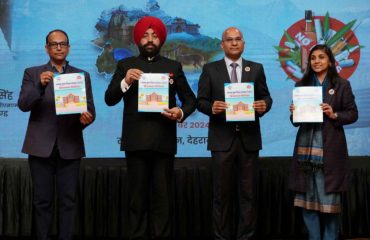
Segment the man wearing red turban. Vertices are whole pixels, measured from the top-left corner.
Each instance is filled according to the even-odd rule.
[[[165,26],[161,20],[154,17],[147,16],[140,19],[134,27],[134,40],[139,50],[139,56],[127,58],[119,61],[115,72],[105,94],[105,101],[108,106],[117,105],[123,98],[124,104],[121,150],[125,151],[127,163],[129,195],[129,213],[130,233],[129,239],[171,239],[171,234],[171,181],[173,173],[174,156],[177,151],[177,143],[176,132],[177,122],[183,122],[196,108],[196,99],[186,79],[180,63],[160,55],[160,50],[166,39],[167,34]],[[162,113],[146,112],[138,112],[138,82],[143,73],[167,73],[169,77],[169,107],[164,109]],[[176,94],[181,102],[181,106],[176,105]]]
[[[134,41],[138,46],[140,43],[141,39],[149,28],[151,28],[156,34],[160,41],[161,45],[163,45],[166,39],[167,35],[166,27],[160,19],[155,17],[148,16],[140,19],[137,23],[134,28]]]

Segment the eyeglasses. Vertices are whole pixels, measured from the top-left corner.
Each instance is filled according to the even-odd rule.
[[[237,38],[227,38],[222,40],[227,43],[232,43],[234,41],[238,43],[239,43],[243,41],[243,38],[239,37],[235,37]]]
[[[69,43],[67,42],[50,42],[49,41],[48,46],[53,49],[57,49],[59,45],[60,48],[65,48],[69,47]]]

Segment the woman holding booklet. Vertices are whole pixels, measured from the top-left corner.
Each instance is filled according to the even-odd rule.
[[[349,81],[341,78],[337,73],[334,57],[329,47],[325,45],[316,45],[310,50],[307,69],[301,81],[296,83],[296,87],[313,86],[321,86],[323,98],[321,106],[324,115],[323,122],[309,123],[293,122],[294,103],[290,107],[292,125],[299,127],[296,139],[289,183],[289,188],[296,192],[294,206],[301,207],[304,221],[307,228],[310,240],[323,239],[338,239],[339,227],[339,214],[341,210],[341,198],[340,193],[347,190],[350,182],[350,168],[346,140],[343,125],[355,122],[358,117],[358,111]],[[321,233],[319,225],[323,226]]]

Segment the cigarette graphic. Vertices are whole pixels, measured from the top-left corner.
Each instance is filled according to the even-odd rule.
[[[294,49],[296,46],[294,43],[286,41],[285,43],[284,41],[284,45],[289,48]]]
[[[282,48],[282,49],[278,51],[281,53],[287,54],[293,51],[291,48]]]
[[[324,44],[325,42],[323,38],[323,35],[321,23],[320,19],[314,19],[315,31],[318,45],[319,44]]]
[[[285,62],[286,65],[294,69],[294,70],[299,71],[302,69],[292,61],[289,60]]]
[[[344,36],[335,42],[330,46],[334,55],[336,55],[346,46],[348,42],[354,35],[354,33],[356,29],[361,23],[360,21],[356,21],[354,25],[352,26],[351,31],[353,32],[351,32],[344,37]]]
[[[296,70],[295,68],[288,66],[285,68],[295,77],[299,79],[300,79],[304,76],[303,75],[300,70]]]
[[[339,62],[339,66],[343,68],[348,67],[352,67],[354,64],[354,60],[352,59],[347,59],[343,60]]]
[[[350,54],[351,53],[358,49],[359,49],[359,45],[357,45],[347,50],[341,52],[337,55],[335,56],[335,60],[339,62],[340,61],[346,59],[347,59]]]
[[[324,35],[325,40],[327,40],[331,38],[331,37],[337,32],[331,29],[329,29],[329,30],[326,35],[325,37]]]

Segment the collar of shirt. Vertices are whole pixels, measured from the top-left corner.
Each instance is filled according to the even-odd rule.
[[[147,62],[155,62],[159,60],[160,59],[160,55],[159,54],[155,56],[151,57],[145,56],[140,54],[138,57],[142,59]]]
[[[62,66],[62,72],[59,72],[55,65],[53,65],[50,61],[50,64],[52,67],[54,73],[58,73],[62,74],[66,73],[66,70],[68,65],[68,61],[66,61],[65,65]]]
[[[236,71],[238,82],[241,82],[242,68],[242,57],[241,57],[236,61],[235,61],[238,65],[236,69]],[[225,56],[224,58],[227,68],[230,78],[231,78],[232,65],[231,67],[230,64],[234,62],[234,61],[233,61]]]

